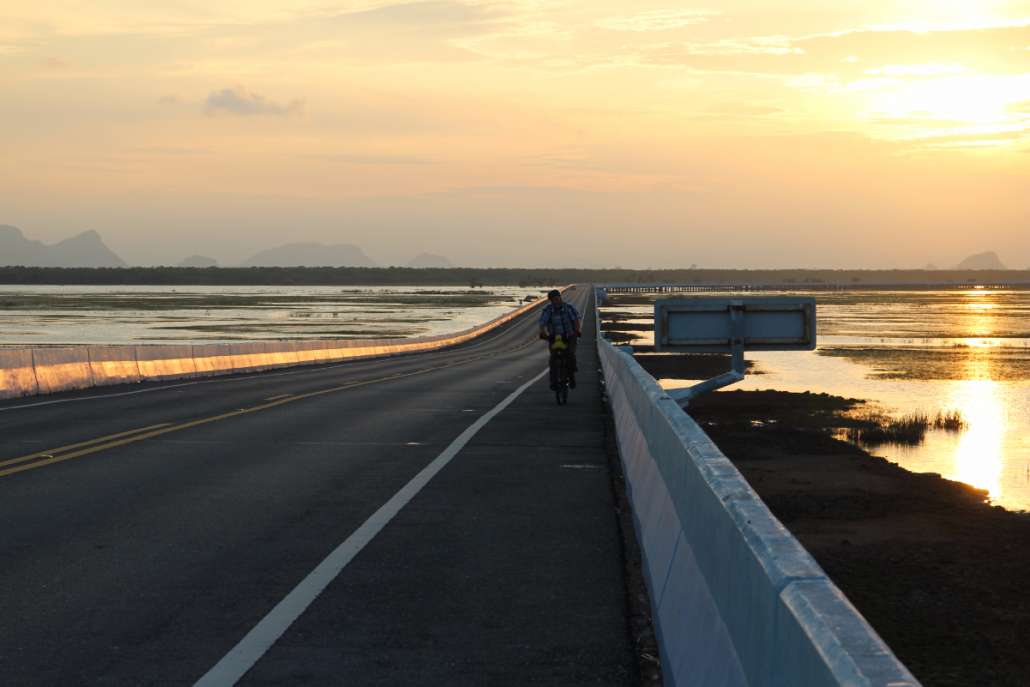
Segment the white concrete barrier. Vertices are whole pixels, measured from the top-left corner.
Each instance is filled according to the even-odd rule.
[[[35,395],[39,392],[33,361],[32,351],[28,349],[0,349],[0,399],[13,398]]]
[[[141,379],[150,380],[161,380],[194,378],[198,376],[193,356],[193,347],[189,345],[153,345],[151,346],[136,346],[136,353]]]
[[[268,369],[268,357],[266,344],[262,342],[230,343],[230,348],[234,372],[262,371]]]
[[[136,381],[181,379],[256,371],[307,364],[320,364],[356,359],[402,355],[449,347],[470,341],[507,323],[546,301],[536,300],[481,325],[454,333],[409,339],[376,339],[252,342],[233,344],[108,346],[57,348],[11,349],[0,352],[0,399]]]
[[[93,386],[93,380],[87,348],[82,346],[79,347],[57,347],[31,349],[39,394],[47,394],[63,391],[84,389]]]
[[[135,346],[127,345],[114,345],[112,346],[91,346],[87,348],[89,363],[92,375],[92,386],[99,386],[132,383],[137,383],[141,380],[136,354]]]
[[[299,341],[295,345],[298,360],[298,364],[316,364],[324,362],[329,358],[329,349],[325,348],[325,341]]]
[[[206,377],[232,373],[234,370],[231,346],[227,344],[199,344],[191,347],[194,366],[197,376]]]
[[[654,610],[665,681],[668,685],[819,687],[842,686],[915,687],[918,683],[799,543],[772,514],[743,477],[700,428],[631,357],[598,336],[598,346],[644,565],[644,572]]]
[[[288,341],[273,341],[265,343],[268,369],[274,369],[295,366],[300,362],[295,343]]]

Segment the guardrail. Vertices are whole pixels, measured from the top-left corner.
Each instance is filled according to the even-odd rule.
[[[119,384],[205,377],[297,366],[330,363],[353,359],[365,359],[395,356],[440,349],[468,342],[505,324],[543,303],[547,299],[538,299],[483,324],[454,333],[408,339],[314,340],[251,342],[234,344],[176,345],[130,345],[43,347],[0,349],[0,399],[4,399]]]
[[[919,684],[790,532],[777,520],[737,470],[702,430],[634,359],[602,337],[597,316],[599,354],[616,427],[617,441],[643,558],[644,575],[651,598],[666,685],[815,687],[846,686],[915,687]]]

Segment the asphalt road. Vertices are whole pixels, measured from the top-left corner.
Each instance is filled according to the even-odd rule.
[[[400,504],[282,633],[254,654],[240,685],[631,684],[637,679],[627,626],[621,552],[606,463],[594,341],[582,341],[580,386],[565,407],[557,407],[543,377],[514,399],[509,397],[544,371],[547,353],[535,337],[535,318],[524,318],[466,346],[430,354],[193,382],[113,388],[0,403],[0,681],[6,685],[190,685],[233,658],[233,651],[286,598],[309,585],[311,574],[343,545],[358,540],[387,504]],[[445,463],[440,457],[477,420],[483,427]],[[428,466],[443,466],[416,494],[410,484]],[[582,287],[571,298],[585,307],[590,290]]]

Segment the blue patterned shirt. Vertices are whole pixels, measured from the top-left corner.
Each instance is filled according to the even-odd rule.
[[[550,302],[543,308],[539,321],[541,327],[545,328],[551,335],[560,335],[567,338],[575,335],[577,322],[583,319],[577,310],[572,304],[564,302],[557,310]]]

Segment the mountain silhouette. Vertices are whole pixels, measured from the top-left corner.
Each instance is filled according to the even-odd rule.
[[[991,251],[973,255],[968,257],[958,264],[955,269],[962,270],[1004,270],[1008,269],[1000,260],[997,254]]]
[[[429,253],[421,253],[407,263],[406,267],[415,268],[449,268],[454,266],[446,257]]]
[[[358,247],[350,244],[341,244],[329,245],[317,243],[292,243],[261,251],[242,263],[246,267],[256,266],[267,267],[376,267],[375,263]]]
[[[27,239],[19,228],[8,225],[0,225],[0,265],[11,266],[54,267],[125,267],[126,263],[105,245],[100,235],[94,231],[88,231],[51,245],[38,241]]]
[[[199,255],[192,255],[184,259],[177,265],[180,267],[201,268],[218,267],[218,261],[210,257]]]

